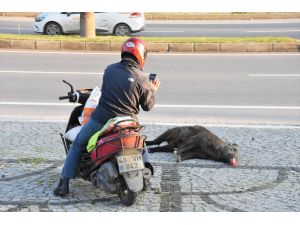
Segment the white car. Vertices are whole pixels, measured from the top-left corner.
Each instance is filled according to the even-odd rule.
[[[96,33],[113,34],[117,36],[127,36],[132,33],[137,32],[144,30],[145,24],[145,20],[144,13],[135,12],[131,13],[105,12],[95,12],[95,25]],[[42,13],[35,17],[34,27],[33,28],[36,33],[41,33],[49,35],[72,34],[76,34],[80,33],[80,12],[59,12],[57,13]]]

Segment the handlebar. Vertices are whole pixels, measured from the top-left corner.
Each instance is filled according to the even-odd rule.
[[[61,96],[60,95],[59,100],[69,99],[69,102],[76,102],[78,98],[77,94],[78,96],[77,92],[74,91],[73,86],[69,83],[67,81],[63,80],[63,82],[69,86],[71,90],[70,93],[69,91],[67,96]]]
[[[69,96],[61,96],[60,95],[59,100],[69,99]]]
[[[73,93],[74,91],[74,90],[73,86],[69,83],[67,81],[63,80],[64,84],[65,83],[70,87],[71,91],[69,91]]]
[[[81,104],[85,104],[90,95],[92,91],[92,89],[88,89],[76,90],[75,92],[73,86],[69,83],[67,81],[63,80],[63,83],[68,84],[66,85],[70,86],[71,91],[70,92],[69,91],[67,96],[60,96],[59,99],[60,100],[68,99],[69,101],[74,103],[76,102]]]

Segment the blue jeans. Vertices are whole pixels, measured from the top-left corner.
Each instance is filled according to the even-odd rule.
[[[83,153],[86,151],[86,147],[89,140],[92,135],[101,129],[104,125],[101,124],[90,118],[88,122],[82,128],[78,134],[71,147],[67,155],[61,174],[61,176],[67,178],[71,179],[75,179],[76,177],[79,166],[81,153]]]

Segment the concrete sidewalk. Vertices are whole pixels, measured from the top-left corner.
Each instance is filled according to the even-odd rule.
[[[155,168],[155,174],[151,182],[151,189],[145,193],[140,193],[136,204],[130,207],[123,207],[116,195],[108,195],[97,189],[89,183],[79,179],[71,182],[71,196],[62,199],[52,195],[52,191],[56,186],[65,156],[62,144],[58,133],[64,131],[66,123],[28,122],[18,122],[0,121],[0,128],[3,133],[0,138],[0,211],[199,211],[300,211],[300,157],[299,153],[300,145],[300,127],[280,128],[260,128],[242,127],[238,128],[218,127],[209,127],[212,131],[222,138],[238,144],[240,148],[240,167],[232,168],[222,163],[198,159],[177,163],[175,155],[168,153],[156,153],[150,155]],[[151,140],[171,126],[146,125],[144,132]]]

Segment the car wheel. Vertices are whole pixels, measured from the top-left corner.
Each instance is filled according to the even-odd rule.
[[[115,34],[113,35],[120,36],[128,36],[131,32],[131,31],[130,27],[126,24],[117,24],[114,29],[113,33]]]
[[[58,24],[54,22],[50,22],[45,26],[44,33],[44,34],[51,35],[60,35],[62,34],[62,30],[59,24]]]

